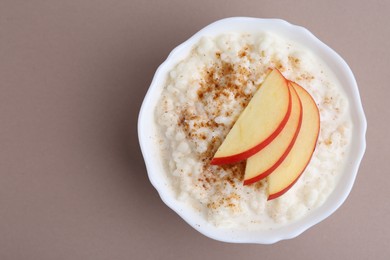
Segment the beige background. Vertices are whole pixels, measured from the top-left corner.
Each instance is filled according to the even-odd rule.
[[[390,1],[309,1],[205,1],[77,0],[55,1],[0,0],[0,259],[73,259],[361,259],[388,259],[390,254],[389,145],[389,113],[390,7]],[[208,239],[195,231],[164,205],[149,182],[139,148],[136,129],[138,111],[156,68],[174,47],[211,22],[229,16],[277,17],[306,27],[344,57],[356,75],[369,125],[367,151],[353,190],[345,204],[332,216],[295,239],[281,242],[271,246],[226,244]]]

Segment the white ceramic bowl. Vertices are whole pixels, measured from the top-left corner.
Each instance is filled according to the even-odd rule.
[[[306,29],[278,19],[264,19],[241,17],[235,17],[217,21],[202,29],[188,40],[177,47],[172,51],[164,63],[157,69],[150,87],[144,100],[139,114],[138,129],[139,141],[146,165],[149,179],[158,192],[162,200],[196,230],[209,237],[220,241],[240,243],[252,243],[269,244],[285,239],[296,237],[304,231],[328,217],[344,202],[351,190],[362,158],[366,147],[365,136],[367,125],[360,98],[356,81],[350,69],[344,60],[334,51],[318,39]],[[187,56],[194,45],[205,35],[216,35],[232,31],[258,32],[269,31],[281,35],[307,47],[313,51],[332,69],[342,86],[349,99],[353,125],[351,151],[347,160],[347,164],[339,182],[325,203],[302,219],[277,229],[265,231],[235,231],[218,228],[208,223],[200,216],[194,213],[191,208],[176,200],[173,191],[167,188],[169,182],[164,171],[163,162],[159,152],[154,116],[156,106],[167,78],[168,73],[179,61]]]

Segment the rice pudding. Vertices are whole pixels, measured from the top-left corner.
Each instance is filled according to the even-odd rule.
[[[161,155],[166,163],[165,171],[178,200],[183,201],[196,212],[200,214],[210,223],[218,227],[243,229],[248,228],[268,229],[284,225],[305,216],[313,209],[322,205],[337,184],[349,147],[352,127],[347,99],[339,83],[323,62],[310,51],[294,42],[269,33],[253,34],[231,33],[212,37],[204,37],[193,48],[189,56],[180,62],[171,70],[155,112],[156,123],[160,131],[160,139]],[[272,68],[277,68],[286,78],[299,84],[309,92],[316,102],[320,112],[321,127],[316,149],[309,164],[295,185],[285,195],[267,202],[267,181],[263,180],[251,185],[243,185],[245,161],[235,164],[215,166],[209,164],[216,151],[241,113]]]

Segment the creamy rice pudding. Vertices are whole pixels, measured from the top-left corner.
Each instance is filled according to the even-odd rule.
[[[166,162],[165,171],[178,200],[183,201],[195,211],[203,215],[206,220],[215,226],[230,228],[252,228],[265,229],[277,227],[298,219],[323,204],[338,182],[349,147],[352,127],[347,100],[339,83],[324,63],[309,50],[293,42],[275,35],[266,33],[256,34],[229,33],[213,37],[204,37],[192,50],[189,56],[178,63],[170,73],[155,113],[156,124],[160,130],[160,139],[161,154]],[[317,103],[320,112],[321,124],[317,147],[309,164],[298,181],[287,193],[276,199],[267,201],[267,179],[244,187],[243,182],[246,161],[234,164],[216,166],[209,164],[214,154],[237,119],[265,78],[268,72],[276,67],[286,78],[299,84],[309,92]]]

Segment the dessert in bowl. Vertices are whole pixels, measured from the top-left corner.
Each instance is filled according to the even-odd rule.
[[[229,242],[262,243],[266,244],[293,237],[332,214],[344,201],[351,190],[365,147],[365,137],[366,123],[360,100],[356,82],[350,69],[341,57],[305,29],[277,19],[263,19],[239,17],[220,20],[206,27],[172,51],[166,61],[158,68],[141,108],[138,127],[140,143],[150,180],[159,193],[163,201],[193,227],[205,235],[218,240]]]

